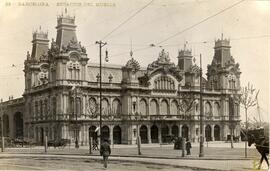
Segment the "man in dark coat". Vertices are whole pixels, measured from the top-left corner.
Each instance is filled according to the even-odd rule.
[[[191,155],[190,150],[192,147],[190,142],[189,139],[187,139],[186,146],[187,155]]]
[[[107,168],[107,164],[109,155],[111,154],[111,150],[110,145],[108,141],[108,139],[104,139],[104,141],[101,145],[100,150],[100,155],[103,156],[104,167]]]

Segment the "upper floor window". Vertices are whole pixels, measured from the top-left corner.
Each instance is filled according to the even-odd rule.
[[[163,90],[174,90],[175,88],[175,84],[173,79],[169,77],[165,76],[161,76],[157,78],[156,78],[154,82],[154,89]]]
[[[70,79],[75,80],[79,80],[80,78],[80,64],[77,62],[72,62],[72,61],[68,63],[68,67],[70,78]]]

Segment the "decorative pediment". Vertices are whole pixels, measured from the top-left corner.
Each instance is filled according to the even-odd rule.
[[[183,77],[183,73],[180,70],[178,66],[177,68],[173,62],[170,62],[169,54],[167,51],[166,53],[164,49],[159,53],[159,56],[157,60],[148,65],[147,70],[147,71],[144,76],[140,77],[139,79],[141,84],[146,86],[149,85],[148,81],[154,76],[158,74],[162,74],[165,75],[169,74],[176,78],[178,80],[176,81],[181,81]]]
[[[62,46],[62,51],[60,52],[65,53],[72,51],[76,51],[84,53],[86,53],[86,51],[85,46],[84,48],[81,44],[81,42],[77,42],[74,38],[70,40],[67,46]]]

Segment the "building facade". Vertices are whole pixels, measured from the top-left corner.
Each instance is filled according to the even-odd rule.
[[[100,79],[99,64],[90,63],[86,50],[77,39],[76,32],[75,17],[64,14],[57,17],[57,33],[56,40],[52,39],[49,47],[48,33],[39,30],[33,33],[32,48],[32,53],[27,52],[24,71],[25,75],[25,90],[22,98],[9,100],[1,103],[1,111],[4,121],[4,135],[14,138],[22,137],[42,143],[47,135],[49,140],[65,138],[74,142],[76,134],[81,145],[88,145],[90,136],[97,138],[95,130],[99,127],[100,111],[102,115],[102,136],[110,139],[113,144],[136,144],[137,134],[141,137],[142,143],[162,143],[167,141],[166,137],[173,135],[189,138],[194,142],[199,141],[199,122],[200,108],[199,104],[200,88],[200,68],[192,60],[193,56],[190,50],[184,49],[178,52],[178,64],[171,63],[169,53],[163,50],[157,55],[157,59],[145,68],[141,68],[139,63],[131,56],[125,66],[107,65],[102,65],[102,96],[101,100],[99,94],[99,83]],[[213,62],[207,68],[207,78],[203,78],[203,132],[207,141],[217,141],[226,140],[228,135],[232,134],[236,136],[240,136],[240,106],[232,99],[239,94],[240,87],[240,73],[239,65],[234,60],[230,53],[230,40],[221,38],[215,41]],[[100,101],[103,109],[99,110]]]

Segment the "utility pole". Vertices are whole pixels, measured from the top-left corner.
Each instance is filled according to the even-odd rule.
[[[203,108],[202,93],[203,93],[202,90],[202,68],[201,53],[200,55],[200,140],[199,153],[199,157],[203,157],[204,155],[204,144],[203,129]]]
[[[100,126],[99,132],[100,138],[100,146],[101,148],[102,132],[101,130],[102,126],[102,47],[106,45],[108,43],[104,42],[103,43],[100,39],[100,41],[96,41],[96,44],[99,44],[99,54],[100,62],[100,66],[99,70],[100,68],[99,80],[100,88],[99,86],[100,90],[100,110],[99,108],[100,116],[99,124]],[[108,58],[108,53],[106,50],[106,61]]]

